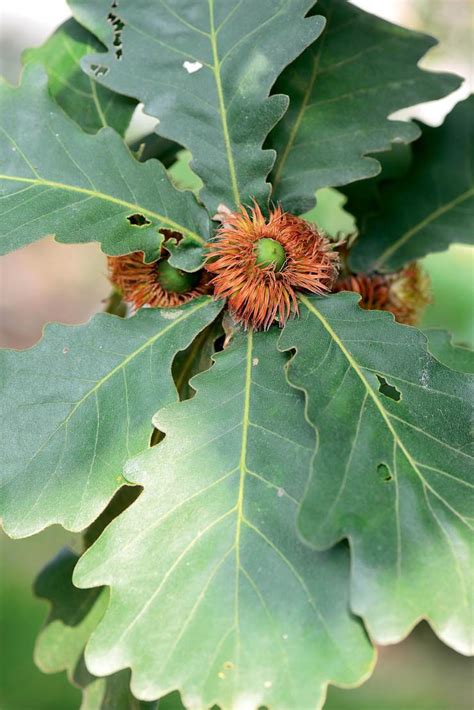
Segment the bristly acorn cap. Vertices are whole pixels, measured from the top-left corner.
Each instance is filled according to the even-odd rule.
[[[328,239],[313,225],[277,207],[270,212],[268,221],[264,217],[259,207],[256,203],[249,211],[242,206],[239,211],[227,214],[213,241],[209,244],[206,268],[213,276],[211,283],[216,298],[227,298],[229,308],[235,319],[247,328],[268,329],[276,319],[282,326],[292,313],[298,313],[296,292],[300,290],[322,295],[330,291],[338,272],[339,256]]]
[[[352,291],[361,294],[360,307],[369,310],[383,310],[391,312],[399,323],[410,325],[417,325],[421,320],[425,308],[431,301],[429,278],[417,263],[412,263],[396,272],[387,274],[369,273],[351,274],[338,280],[334,286],[333,292]]]
[[[179,306],[208,291],[208,278],[205,272],[190,273],[177,269],[170,264],[165,256],[149,264],[143,262],[144,252],[133,252],[133,253],[117,257],[108,257],[109,279],[121,292],[124,300],[136,309],[145,306],[168,308]]]

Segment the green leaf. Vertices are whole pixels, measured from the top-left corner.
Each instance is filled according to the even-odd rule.
[[[200,333],[185,351],[178,353],[174,361],[172,370],[175,383],[180,399],[182,400],[191,398],[195,393],[190,381],[194,376],[210,368],[212,364],[212,358],[216,351],[215,344],[217,339],[223,337],[224,333],[222,326],[221,319],[217,319]]]
[[[315,191],[320,188],[342,185],[375,175],[380,171],[380,164],[372,157],[366,157],[367,153],[388,149],[391,141],[411,142],[420,134],[415,124],[399,121],[388,120],[388,116],[399,109],[441,97],[457,88],[461,80],[451,75],[430,73],[417,68],[418,62],[436,42],[431,38],[389,23],[343,0],[320,0],[315,9],[328,19],[323,36],[281,75],[275,86],[275,92],[289,94],[290,109],[270,136],[267,145],[277,151],[278,158],[271,177],[274,187],[273,200],[281,200],[286,209],[300,213],[313,207]]]
[[[472,539],[472,473],[470,420],[473,377],[451,371],[436,361],[426,350],[426,338],[416,329],[395,323],[391,314],[359,309],[355,294],[341,293],[324,299],[301,297],[301,319],[287,323],[279,347],[297,351],[289,370],[290,382],[307,393],[307,416],[318,430],[319,446],[313,464],[313,471],[298,522],[305,538],[318,549],[329,547],[345,536],[350,540],[352,555],[352,609],[364,618],[372,639],[380,643],[393,643],[402,639],[421,618],[427,618],[439,637],[459,651],[467,654],[472,643],[473,552]]]
[[[428,339],[429,346],[429,350],[438,361],[450,368],[457,371],[474,374],[474,351],[466,347],[453,344],[451,336],[448,332],[441,329],[432,328],[428,328],[423,331]]]
[[[155,3],[150,1],[131,4],[122,3],[110,11],[110,0],[69,0],[75,17],[109,48],[109,54],[92,55],[85,63],[101,83],[119,92],[133,97],[144,103],[145,112],[159,119],[158,133],[188,148],[193,154],[192,168],[205,183],[201,196],[212,215],[222,202],[230,207],[250,201],[253,196],[262,204],[268,200],[269,188],[266,178],[274,161],[274,152],[261,150],[263,142],[289,104],[285,96],[268,97],[271,87],[282,70],[320,34],[324,21],[319,17],[304,18],[314,0],[203,0],[189,4],[189,0]],[[120,53],[117,57],[117,36],[109,13],[125,26],[120,30]]]
[[[72,573],[79,557],[66,547],[42,570],[35,583],[35,592],[38,597],[48,600],[52,606],[43,629],[38,637],[35,649],[35,662],[44,673],[56,673],[66,670],[70,682],[84,690],[81,710],[110,710],[110,708],[140,708],[151,710],[156,707],[156,703],[140,703],[133,698],[129,689],[130,677],[129,671],[122,671],[106,678],[98,678],[91,675],[86,669],[83,654],[88,639],[102,617],[108,604],[108,594],[104,589],[80,590],[72,585]]]
[[[196,397],[160,411],[154,422],[166,435],[162,443],[126,466],[126,477],[145,488],[138,500],[109,527],[81,559],[73,581],[81,586],[111,585],[111,604],[86,651],[87,665],[96,674],[111,673],[128,666],[132,668],[132,690],[135,696],[149,701],[174,689],[181,689],[185,706],[199,708],[218,704],[223,708],[271,706],[276,709],[321,707],[327,681],[351,685],[360,682],[372,669],[373,651],[360,623],[348,611],[349,570],[347,549],[341,545],[326,553],[316,553],[300,542],[295,527],[297,507],[305,487],[314,446],[314,432],[305,420],[302,396],[287,384],[283,368],[288,358],[276,350],[277,328],[267,333],[237,335],[229,348],[216,356],[213,368],[193,379]]]
[[[179,145],[160,136],[155,133],[150,133],[136,140],[130,145],[130,149],[137,154],[138,159],[143,163],[151,158],[156,158],[167,168],[173,165],[177,159],[178,153],[183,150]]]
[[[56,522],[73,531],[82,530],[95,519],[118,488],[125,483],[121,473],[125,460],[147,448],[152,431],[151,418],[158,408],[176,400],[176,391],[171,374],[172,361],[177,352],[186,348],[198,333],[214,319],[223,305],[202,297],[177,310],[144,309],[128,320],[105,314],[96,315],[88,324],[78,326],[48,325],[41,343],[23,352],[5,350],[0,353],[2,380],[3,420],[3,439],[10,443],[3,459],[1,509],[5,531],[12,537],[24,537]]]
[[[24,64],[31,62],[41,62],[45,67],[48,74],[50,92],[62,109],[86,131],[95,134],[101,127],[110,126],[123,136],[136,106],[136,101],[106,89],[84,73],[80,65],[81,58],[87,54],[103,50],[103,46],[93,35],[71,18],[61,25],[42,46],[25,51],[22,56]]]
[[[435,128],[423,126],[423,135],[413,146],[413,161],[411,169],[403,179],[384,183],[379,187],[380,211],[369,219],[351,254],[351,264],[354,270],[394,270],[413,260],[432,252],[445,250],[454,242],[474,243],[474,119],[474,95],[466,100],[457,104],[442,126]]]
[[[25,67],[22,86],[14,88],[5,83],[0,84],[0,253],[6,253],[49,234],[54,234],[62,242],[100,241],[103,251],[110,254],[121,254],[139,250],[145,251],[149,261],[157,258],[163,237],[158,230],[165,228],[178,231],[201,246],[208,239],[209,220],[204,209],[199,206],[191,193],[181,192],[171,184],[164,168],[155,159],[139,164],[113,129],[105,128],[95,135],[85,134],[57,105],[49,96],[46,75],[39,65],[31,63]],[[128,218],[137,214],[142,215],[147,223],[143,226],[132,225]]]
[[[413,161],[413,145],[394,142],[391,146],[390,150],[379,153],[376,156],[382,170],[372,178],[351,183],[338,190],[347,198],[343,208],[355,218],[358,235],[365,233],[368,218],[381,211],[381,196],[379,188],[381,183],[387,180],[403,179],[408,173]]]

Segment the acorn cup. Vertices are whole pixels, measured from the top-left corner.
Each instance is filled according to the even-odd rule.
[[[204,270],[196,272],[186,272],[171,265],[168,260],[169,256],[163,247],[161,258],[148,264],[143,261],[143,252],[135,252],[122,256],[108,258],[109,280],[121,292],[123,300],[129,304],[134,311],[144,306],[166,308],[177,307],[195,298],[208,292],[208,276]]]
[[[417,263],[413,262],[396,272],[386,274],[374,273],[365,274],[361,273],[346,275],[337,280],[333,288],[333,292],[346,291],[352,291],[361,294],[360,307],[369,310],[383,310],[391,312],[399,323],[410,325],[416,325],[420,323],[426,306],[431,302],[430,285],[429,278]]]
[[[298,314],[297,290],[322,295],[330,292],[338,272],[339,256],[333,245],[317,227],[300,218],[285,212],[279,206],[271,210],[266,220],[256,202],[251,210],[242,207],[236,212],[226,213],[213,241],[208,246],[208,253],[205,267],[212,276],[211,283],[215,297],[228,299],[228,307],[235,320],[243,324],[245,328],[267,329],[277,320],[281,327],[292,314]]]

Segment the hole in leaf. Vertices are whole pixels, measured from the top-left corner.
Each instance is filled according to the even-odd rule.
[[[181,233],[176,231],[165,228],[160,228],[162,229],[156,230],[165,237],[165,242],[170,239],[172,239],[177,243],[178,243],[182,240],[183,236]]]
[[[396,402],[400,401],[401,397],[401,392],[395,387],[387,382],[385,378],[377,374],[377,378],[379,381],[379,392],[389,398]]]
[[[102,65],[92,64],[91,69],[96,77],[103,76],[104,76],[108,73],[109,69],[106,67]]]
[[[393,480],[393,476],[391,474],[390,470],[386,464],[382,463],[380,463],[377,467],[377,471],[381,479],[386,482],[389,482]]]
[[[122,57],[123,53],[122,42],[122,31],[125,25],[125,24],[121,18],[113,12],[109,12],[107,19],[108,23],[111,25],[113,33],[113,45],[115,49],[115,56],[119,61]],[[116,9],[118,5],[118,2],[113,2],[110,9]]]
[[[142,227],[151,224],[150,220],[147,219],[144,215],[139,213],[137,213],[127,216],[127,219],[132,226]]]

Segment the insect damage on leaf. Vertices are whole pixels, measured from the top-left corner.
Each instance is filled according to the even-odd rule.
[[[40,61],[44,66],[49,78],[49,89],[52,96],[66,113],[87,132],[94,133],[106,126],[110,126],[123,136],[129,124],[137,103],[131,98],[110,91],[86,75],[81,67],[81,59],[92,51],[101,51],[102,45],[98,39],[72,18],[65,22],[39,47],[27,50],[22,55],[23,64]]]
[[[151,224],[151,221],[146,218],[143,214],[139,213],[135,213],[128,216],[127,215],[127,219],[131,225],[135,226],[140,227]]]
[[[55,103],[49,93],[47,75],[38,63],[30,63],[25,67],[20,87],[12,87],[5,83],[0,84],[0,191],[0,253],[6,253],[50,234],[55,235],[58,241],[79,243],[99,241],[104,252],[112,256],[142,250],[148,260],[157,259],[162,239],[158,231],[163,228],[178,231],[199,249],[209,238],[209,217],[190,192],[176,190],[164,167],[156,160],[139,163],[118,135],[107,126],[94,135],[85,134]],[[153,223],[139,228],[126,218],[137,213]]]
[[[280,340],[280,347],[295,353],[287,374],[291,383],[307,392],[307,417],[318,430],[319,438],[313,469],[299,517],[299,527],[305,538],[319,549],[328,548],[345,536],[351,540],[353,581],[351,599],[352,609],[363,617],[372,637],[381,644],[394,643],[405,637],[422,617],[427,619],[437,634],[461,653],[472,653],[472,598],[473,586],[472,535],[472,399],[473,377],[446,368],[429,355],[425,337],[414,328],[398,324],[387,314],[359,309],[354,294],[340,292],[325,299],[301,296],[301,320],[287,323]],[[384,462],[393,477],[393,485],[379,486],[373,472]],[[436,589],[436,594],[426,594],[427,588]]]
[[[95,77],[99,78],[101,77],[105,77],[109,71],[108,67],[98,64],[91,64],[90,67],[95,76]]]
[[[113,43],[114,51],[116,59],[120,60],[123,54],[122,35],[122,31],[125,25],[123,21],[118,15],[111,11],[108,15],[107,19],[112,28],[113,32]],[[117,2],[113,2],[111,6],[112,10],[113,9],[117,8],[118,4]]]
[[[379,382],[379,392],[384,395],[397,402],[401,400],[401,392],[394,386],[388,383],[386,379],[382,376],[377,374],[377,378]]]
[[[158,133],[188,148],[193,156],[193,170],[204,181],[200,197],[212,215],[220,202],[226,201],[235,209],[255,195],[261,204],[266,203],[271,192],[267,177],[275,159],[274,150],[264,150],[262,146],[269,133],[288,108],[288,96],[283,94],[270,96],[270,91],[281,71],[321,34],[325,21],[317,14],[308,14],[315,0],[218,0],[143,2],[120,2],[112,11],[108,0],[69,0],[72,10],[85,26],[97,35],[108,48],[108,54],[96,53],[88,57],[89,71],[94,72],[93,65],[105,64],[109,72],[99,78],[108,86],[143,103],[146,114],[159,119]],[[120,39],[127,48],[117,61],[114,39],[107,16],[109,12],[125,23]]]
[[[393,477],[388,466],[384,463],[380,463],[377,467],[377,471],[381,479],[385,482],[389,482],[393,481]]]

